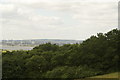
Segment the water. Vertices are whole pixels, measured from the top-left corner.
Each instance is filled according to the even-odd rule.
[[[0,49],[7,50],[29,50],[33,49],[33,47],[23,46],[4,46],[0,45]]]

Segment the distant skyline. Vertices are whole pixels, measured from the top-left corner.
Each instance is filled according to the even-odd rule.
[[[88,38],[92,35],[95,35],[100,32],[105,33],[113,29],[118,28],[118,0],[72,0],[0,0],[0,37],[1,35],[0,40],[5,39],[9,40],[11,39],[15,40],[28,39],[64,39],[71,40],[69,39],[76,40],[84,40]]]

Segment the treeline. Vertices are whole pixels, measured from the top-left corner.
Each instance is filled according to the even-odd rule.
[[[82,78],[109,73],[113,72],[117,72],[119,71],[118,69],[120,61],[120,39],[119,41],[120,35],[120,30],[115,29],[111,31],[108,31],[110,32],[104,34],[102,33],[98,33],[97,36],[92,36],[80,44],[66,44],[62,46],[61,46],[54,44],[48,43],[40,45],[34,48],[32,49],[34,50],[24,51],[13,51],[11,52],[7,51],[7,52],[2,54],[2,59],[3,73],[2,71],[3,78]]]

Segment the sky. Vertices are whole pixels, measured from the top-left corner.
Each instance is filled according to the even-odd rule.
[[[95,35],[100,32],[105,33],[109,31],[118,27],[118,0],[0,0],[0,36],[1,34],[0,40],[5,39],[13,39],[11,40],[22,39],[67,39],[80,40],[84,40],[88,38],[92,35]]]

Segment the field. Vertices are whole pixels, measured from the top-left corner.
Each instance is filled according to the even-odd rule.
[[[112,73],[103,75],[91,77],[92,78],[120,78],[120,72],[114,72],[116,73]]]

